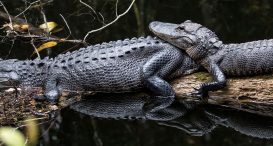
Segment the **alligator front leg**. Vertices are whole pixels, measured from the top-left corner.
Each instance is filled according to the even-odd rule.
[[[203,98],[208,98],[209,95],[208,94],[209,91],[215,91],[224,88],[226,85],[226,79],[224,74],[217,63],[213,62],[210,62],[209,64],[208,71],[213,75],[213,79],[215,79],[211,82],[203,83],[200,87],[196,89],[198,91],[194,94],[198,94],[196,95],[199,96]]]
[[[44,95],[34,95],[34,97],[32,97],[36,100],[41,101],[47,100],[52,103],[56,103],[60,94],[59,90],[57,86],[57,81],[56,77],[52,77],[48,79],[45,84],[44,89]]]
[[[150,99],[151,101],[147,104],[144,107],[146,111],[154,112],[165,108],[171,105],[175,99],[175,94],[171,87],[166,81],[161,78],[157,76],[154,76],[147,79],[147,87],[154,93],[160,94],[158,96],[154,96]]]
[[[186,51],[191,57],[202,65],[213,77],[213,81],[211,82],[204,83],[199,86],[193,94],[194,94],[203,99],[208,99],[209,95],[208,92],[211,91],[215,91],[224,88],[226,85],[226,79],[224,74],[217,63],[221,61],[221,59],[218,59],[216,60],[210,56],[208,56],[208,53],[207,48],[206,48],[202,45],[198,44],[194,46],[186,50]]]
[[[145,82],[147,88],[154,93],[156,93],[158,96],[151,97],[151,102],[145,105],[145,107],[144,107],[146,111],[154,112],[165,108],[172,104],[175,98],[175,93],[169,83],[164,80],[163,77],[165,77],[174,71],[178,65],[180,63],[178,62],[182,60],[182,57],[179,51],[177,51],[176,56],[170,55],[174,53],[169,53],[169,51],[175,51],[177,50],[172,50],[166,49],[153,56],[151,59],[147,61],[143,67],[144,80],[144,84]]]
[[[55,76],[51,77],[47,80],[49,81],[46,81],[45,87],[44,91],[45,89],[45,96],[47,100],[53,103],[56,103],[58,99],[59,95],[60,97],[60,92],[58,88],[58,86],[57,77]]]

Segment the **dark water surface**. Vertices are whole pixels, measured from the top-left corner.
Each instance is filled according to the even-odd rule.
[[[273,137],[273,119],[223,108],[208,106],[199,107],[193,111],[189,112],[186,115],[178,113],[185,113],[184,105],[177,103],[170,108],[170,113],[158,113],[165,114],[165,119],[159,119],[157,115],[150,115],[147,121],[142,118],[146,115],[139,108],[133,109],[128,109],[124,107],[125,112],[120,111],[117,107],[120,103],[126,102],[126,100],[118,100],[113,103],[105,104],[102,99],[94,97],[90,102],[82,103],[78,103],[81,108],[81,112],[88,111],[89,116],[68,108],[61,111],[60,115],[54,125],[50,127],[49,133],[45,133],[41,140],[41,145],[71,145],[75,146],[79,145],[132,146],[179,146],[247,146],[251,145],[260,146],[268,146],[273,145],[273,140],[257,137]],[[148,26],[149,22],[156,20],[176,23],[180,23],[188,19],[202,24],[215,31],[218,35],[220,39],[227,43],[232,42],[236,43],[261,39],[266,39],[273,38],[273,1],[267,0],[138,0],[129,13],[114,24],[107,28],[91,35],[87,41],[91,44],[106,42],[113,40],[149,35]],[[64,16],[70,27],[73,39],[82,39],[88,31],[100,27],[102,19],[76,0],[45,0],[44,10],[48,20],[57,22],[65,30],[55,35],[64,37],[68,35],[68,31],[59,14]],[[33,51],[32,46],[21,41],[15,41],[11,51],[11,42],[7,41],[1,44],[0,56],[4,58],[15,58],[24,59],[29,58]],[[105,23],[109,22],[115,18],[115,0],[84,0],[104,16]],[[25,1],[21,0],[2,0],[12,15],[20,13],[25,7]],[[37,9],[34,7],[28,10],[25,15],[32,24],[37,25],[43,23],[41,15]],[[65,51],[69,49],[74,50],[80,47],[73,44],[63,43],[52,49],[52,56]],[[127,8],[130,2],[129,0],[119,0],[118,7],[118,12],[121,13]],[[118,116],[123,116],[128,119],[132,116],[136,116],[142,120],[113,120]],[[141,107],[143,101],[137,101],[133,100],[127,103],[135,103],[137,107]],[[48,130],[47,125],[41,129]],[[40,55],[46,56],[46,51]],[[185,131],[185,129],[192,129],[193,131]],[[122,99],[124,95],[117,95]],[[103,109],[97,110],[100,107],[106,107]],[[105,119],[105,117],[111,117],[111,119]],[[99,98],[110,98],[108,96]],[[99,115],[102,118],[95,118]],[[4,23],[1,19],[0,24]]]

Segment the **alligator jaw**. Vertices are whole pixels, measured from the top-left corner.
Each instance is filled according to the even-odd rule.
[[[180,24],[168,23],[160,22],[156,21],[149,23],[149,29],[157,36],[163,40],[164,40],[173,45],[179,48],[184,49],[188,48],[189,46],[193,41],[191,41],[195,38],[192,38],[186,34],[183,30],[183,28],[181,28]]]
[[[9,77],[4,76],[0,76],[0,89],[4,89],[12,87],[18,85],[18,81],[14,80]]]
[[[5,89],[10,87],[11,86],[8,87],[9,82],[10,83],[9,79],[4,77],[0,77],[0,89]]]
[[[178,26],[180,25],[171,23],[167,23],[155,21],[149,24],[149,27],[150,31],[151,31],[157,36],[165,40],[169,38],[174,37],[179,35],[178,32],[174,31]]]

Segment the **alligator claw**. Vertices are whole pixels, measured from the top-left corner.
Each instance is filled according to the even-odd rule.
[[[47,101],[48,101],[52,104],[56,104],[58,102],[58,98],[60,94],[59,94],[58,90],[51,90],[47,92],[45,92],[45,97],[46,95]]]
[[[47,101],[51,103],[52,104],[56,104],[58,100],[56,99],[50,99],[43,95],[34,95],[33,98],[34,100],[41,101]]]
[[[46,96],[42,95],[37,95],[37,94],[33,96],[33,99],[39,101],[45,101],[47,99]]]
[[[201,101],[207,101],[207,100],[209,97],[208,92],[203,90],[201,86],[200,88],[194,88],[194,91],[190,93],[190,96],[198,97]]]

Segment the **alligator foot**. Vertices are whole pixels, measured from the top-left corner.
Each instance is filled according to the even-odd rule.
[[[166,108],[172,104],[174,102],[175,98],[174,96],[162,97],[164,96],[154,96],[150,98],[149,102],[145,104],[143,108],[145,112],[155,112]]]
[[[198,88],[194,88],[194,91],[189,94],[189,96],[197,97],[202,101],[207,101],[209,97],[208,91],[204,90],[204,88],[202,88],[202,86]]]
[[[39,101],[43,101],[47,100],[46,96],[42,95],[37,95],[37,94],[33,96],[33,99]]]
[[[33,98],[34,100],[39,101],[47,101],[51,103],[52,104],[56,104],[57,102],[57,100],[55,99],[49,99],[47,96],[43,95],[34,95]]]
[[[53,104],[56,104],[58,101],[58,97],[60,96],[60,92],[57,84],[57,76],[51,76],[53,77],[49,77],[49,78],[45,85],[45,91],[44,93],[46,97],[46,100]]]
[[[210,74],[211,72],[212,74],[215,79],[214,81],[209,82],[201,84],[193,93],[196,96],[200,98],[206,102],[209,97],[208,91],[216,91],[220,89],[223,89],[226,85],[226,80],[225,76],[217,64],[213,62],[211,62],[209,70]]]

